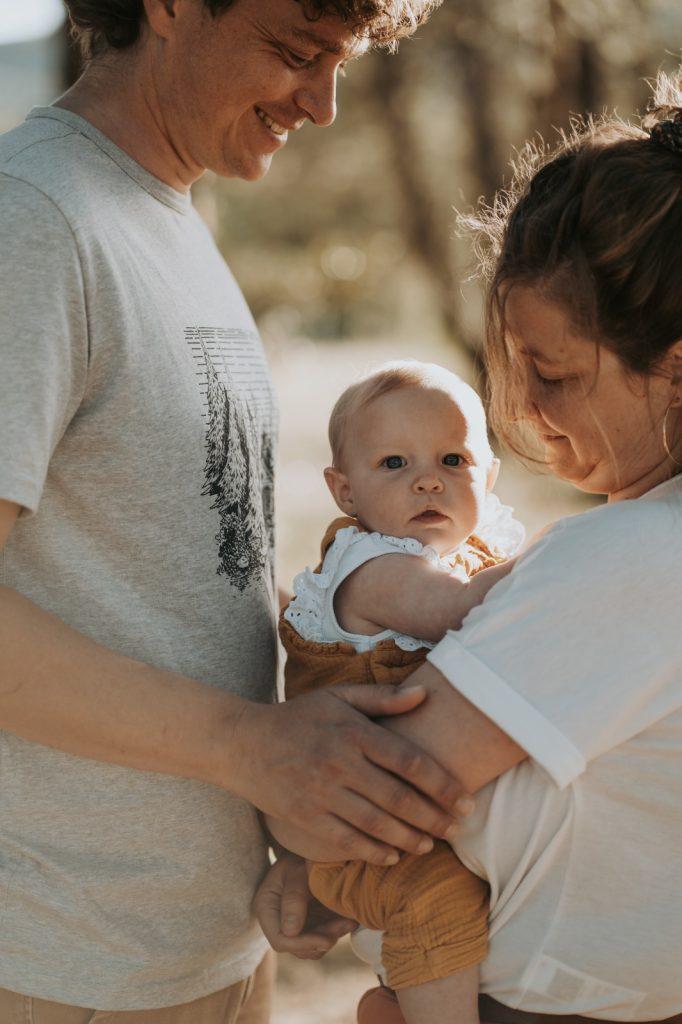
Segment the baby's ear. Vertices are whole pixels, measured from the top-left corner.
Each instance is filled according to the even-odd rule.
[[[355,516],[355,511],[354,504],[350,485],[347,476],[335,467],[327,467],[324,471],[325,480],[330,491],[337,505],[342,512],[349,516]]]
[[[494,487],[498,477],[500,466],[500,460],[494,456],[488,473],[487,480],[487,491],[488,493],[492,491]]]

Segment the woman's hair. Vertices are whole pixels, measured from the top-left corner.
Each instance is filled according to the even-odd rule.
[[[380,397],[406,388],[417,387],[445,392],[450,395],[457,404],[466,404],[469,414],[478,415],[485,430],[485,414],[481,400],[477,393],[457,375],[438,365],[411,360],[388,362],[365,375],[345,390],[334,405],[329,422],[328,433],[333,465],[338,468],[343,454],[344,443],[351,421],[364,408]]]
[[[651,375],[670,347],[682,337],[682,260],[679,253],[682,236],[682,72],[672,77],[659,75],[649,111],[638,128],[614,116],[574,122],[552,152],[542,143],[527,143],[515,163],[512,185],[474,215],[460,217],[460,225],[473,234],[475,250],[484,276],[488,279],[485,353],[489,376],[491,422],[499,436],[518,453],[529,456],[522,426],[526,377],[508,347],[505,304],[514,285],[530,287],[563,310],[575,331],[614,352],[628,372]]]
[[[368,37],[373,44],[393,49],[398,40],[412,34],[443,0],[299,0],[308,18],[313,21],[327,15],[338,16],[360,36]],[[78,40],[85,59],[90,59],[110,50],[121,50],[131,47],[137,42],[145,19],[143,0],[65,0],[74,34]],[[215,18],[233,5],[237,0],[203,0],[204,5]]]

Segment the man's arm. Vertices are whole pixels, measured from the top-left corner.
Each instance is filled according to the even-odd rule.
[[[425,833],[442,836],[449,826],[460,787],[438,764],[412,744],[392,735],[368,718],[408,711],[423,699],[423,690],[399,693],[392,688],[339,687],[278,705],[260,705],[191,679],[133,660],[92,641],[6,586],[0,588],[0,727],[28,740],[81,756],[128,767],[193,778],[223,787],[278,818],[310,829],[325,839],[341,858],[355,857],[382,863],[395,847],[415,852]],[[0,500],[0,537],[7,539],[17,518],[18,506]]]
[[[449,629],[459,629],[469,611],[482,602],[489,590],[512,569],[514,559],[479,572],[469,580],[460,580],[420,557],[396,553],[371,559],[353,572],[338,588],[335,598],[335,611],[338,622],[346,631],[371,634],[388,629],[433,642],[439,641]]]

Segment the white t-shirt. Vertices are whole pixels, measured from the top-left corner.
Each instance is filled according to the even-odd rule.
[[[480,792],[476,811],[455,847],[460,859],[491,884],[491,949],[482,969],[482,990],[508,1005],[532,1011],[640,1021],[665,1018],[682,1011],[682,640],[680,634],[680,569],[682,565],[682,477],[676,477],[637,500],[608,505],[560,522],[520,559],[513,570],[467,618],[460,631],[449,633],[428,657],[456,688],[526,750],[531,758]]]

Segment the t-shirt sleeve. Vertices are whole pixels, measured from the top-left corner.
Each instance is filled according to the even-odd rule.
[[[463,696],[517,742],[562,787],[583,773],[588,762],[639,733],[682,706],[682,655],[677,633],[676,571],[666,570],[666,532],[679,555],[679,525],[656,520],[647,524],[650,502],[625,502],[561,521],[522,557],[509,575],[490,591],[483,604],[472,611],[458,632],[450,632],[427,657]],[[657,538],[661,550],[652,549],[652,536]]]
[[[0,305],[0,498],[19,504],[31,514],[37,510],[51,457],[82,398],[87,370],[88,338],[82,274],[76,243],[68,223],[56,205],[36,188],[7,174],[0,174],[0,280],[3,284]]]

